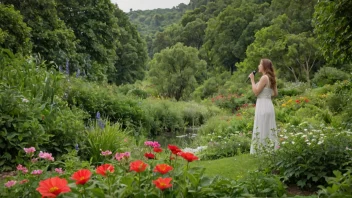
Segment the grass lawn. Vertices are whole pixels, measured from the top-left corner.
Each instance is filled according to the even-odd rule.
[[[206,169],[205,171],[205,175],[212,176],[221,175],[219,176],[227,177],[233,179],[238,179],[242,177],[247,174],[248,171],[253,171],[258,169],[259,164],[259,160],[251,155],[249,154],[242,154],[237,156],[215,160],[203,161],[196,161],[195,164],[196,166],[205,167]]]
[[[218,175],[236,180],[241,178],[246,175],[249,171],[253,171],[258,170],[260,163],[259,159],[249,154],[240,154],[242,155],[232,157],[215,160],[201,161],[195,161],[194,165],[206,168],[205,175],[210,176],[214,176]],[[298,189],[293,189],[289,188],[287,193],[288,197],[303,198],[317,198],[317,195],[305,195],[304,196],[305,192]],[[310,194],[312,193],[307,193]]]

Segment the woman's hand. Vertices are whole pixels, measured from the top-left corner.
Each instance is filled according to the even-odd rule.
[[[248,77],[252,80],[254,80],[254,76],[253,72],[251,72]]]

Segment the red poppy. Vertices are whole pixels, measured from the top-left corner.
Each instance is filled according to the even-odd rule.
[[[40,181],[39,183],[39,187],[35,189],[43,196],[41,197],[55,197],[62,193],[70,192],[71,190],[67,184],[68,184],[67,180],[66,179],[62,179],[58,177],[52,177],[54,178],[49,178],[45,180]]]
[[[96,173],[97,173],[105,177],[106,177],[107,170],[108,171],[111,173],[115,172],[114,171],[114,166],[110,164],[104,164],[102,165],[98,167],[97,166]]]
[[[174,169],[172,168],[174,167],[172,167],[167,164],[161,164],[157,165],[154,169],[154,172],[158,172],[162,174],[165,174]]]
[[[72,175],[72,179],[76,180],[76,184],[79,185],[83,185],[90,179],[91,175],[91,171],[87,169],[83,169],[79,170]]]
[[[172,183],[171,185],[170,183],[172,179],[173,178],[163,178],[159,177],[157,180],[153,180],[153,182],[156,186],[158,188],[161,190],[164,190],[168,188],[172,187]]]
[[[186,152],[182,152],[177,155],[179,155],[189,162],[191,162],[195,160],[196,160],[200,159],[192,153]]]
[[[168,147],[171,152],[176,155],[178,155],[176,154],[183,151],[175,145],[170,145],[169,143]]]
[[[147,167],[149,165],[140,160],[137,160],[130,163],[130,171],[134,171],[138,173],[145,171],[145,170]]]
[[[155,159],[155,155],[152,153],[145,153],[144,156],[148,159]]]
[[[154,147],[153,150],[154,152],[158,153],[162,152],[162,149],[159,147]]]

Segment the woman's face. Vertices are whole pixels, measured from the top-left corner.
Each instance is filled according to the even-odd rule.
[[[258,72],[263,73],[264,70],[263,69],[262,61],[261,60],[258,66]]]

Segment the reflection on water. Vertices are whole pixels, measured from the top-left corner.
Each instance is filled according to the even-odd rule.
[[[185,148],[190,146],[193,145],[194,141],[196,138],[197,132],[199,128],[188,128],[185,130],[180,132],[180,131],[175,133],[171,132],[165,132],[161,135],[153,137],[152,138],[153,141],[158,141],[163,148],[166,148],[168,144],[172,144],[176,145],[181,148]]]

